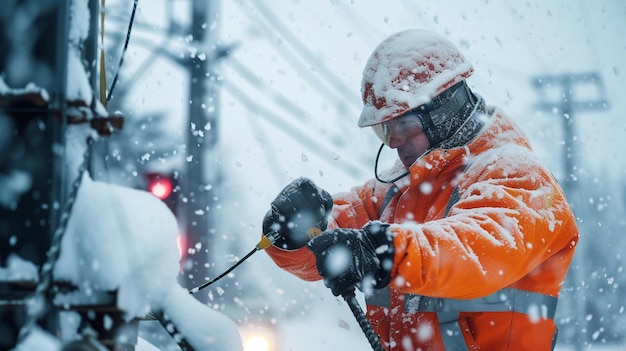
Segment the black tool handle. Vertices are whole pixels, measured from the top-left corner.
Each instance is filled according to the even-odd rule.
[[[386,351],[382,345],[379,339],[377,334],[373,331],[372,327],[367,319],[360,306],[355,296],[354,290],[343,293],[342,296],[349,306],[358,323],[369,342],[371,346],[374,351]]]

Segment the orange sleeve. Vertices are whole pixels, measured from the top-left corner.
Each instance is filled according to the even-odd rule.
[[[459,182],[460,199],[452,208],[448,217],[428,221],[423,224],[408,222],[393,225],[395,252],[392,284],[403,292],[437,297],[460,298],[474,298],[486,295],[517,282],[559,253],[566,251],[569,259],[562,260],[563,277],[569,263],[578,235],[573,215],[560,188],[551,175],[530,156],[525,153],[500,154],[481,165],[473,166],[474,171],[469,170]],[[562,281],[545,281],[539,284],[542,293],[557,295]],[[545,275],[549,280],[559,275]]]
[[[291,273],[304,280],[309,281],[316,281],[322,279],[317,270],[315,262],[315,258],[311,251],[304,247],[297,250],[283,250],[272,245],[265,250],[275,264],[286,271]]]
[[[378,218],[369,218],[376,213],[376,203],[372,199],[373,183],[368,182],[365,186],[352,188],[351,191],[334,195],[333,198],[334,202],[332,214],[329,220],[328,229],[339,227],[346,228],[360,228],[369,221]],[[295,250],[284,250],[271,245],[265,250],[272,260],[282,269],[295,275],[304,280],[313,281],[322,279],[317,270],[314,255],[305,247]]]
[[[344,228],[361,228],[370,221],[379,219],[380,204],[378,202],[376,194],[383,191],[380,189],[375,189],[374,182],[370,180],[362,186],[352,188],[350,192],[341,193],[334,196],[334,205],[331,219],[329,222],[329,228],[333,228],[337,227]]]

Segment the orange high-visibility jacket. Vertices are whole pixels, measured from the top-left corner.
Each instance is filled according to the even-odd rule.
[[[391,185],[372,180],[348,192],[335,195],[333,212],[329,227],[360,228],[374,219],[392,224],[395,252],[391,283],[385,288],[366,294],[367,317],[388,350],[551,350],[557,330],[553,319],[556,301],[571,261],[578,238],[578,231],[574,216],[557,181],[533,154],[527,139],[519,128],[497,108],[479,134],[469,145],[446,150],[436,149],[414,163],[409,175]],[[321,280],[316,270],[315,257],[305,248],[288,252],[272,246],[266,251],[280,267],[306,280]],[[406,170],[399,164],[382,177],[389,179]]]

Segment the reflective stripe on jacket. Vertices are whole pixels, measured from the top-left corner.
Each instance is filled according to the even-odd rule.
[[[512,320],[513,312],[523,315],[530,321],[553,320],[557,304],[557,297],[515,289],[506,288],[484,297],[467,300],[462,300],[442,298],[434,298],[410,294],[404,295],[403,320],[415,320],[416,325],[419,325],[420,317],[429,312],[432,319],[436,314],[436,321],[439,332],[435,337],[435,328],[427,327],[416,333],[408,334],[418,339],[412,341],[410,336],[403,336],[402,343],[411,346],[400,350],[413,350],[417,345],[428,347],[427,350],[435,349],[456,350],[481,350],[479,346],[472,336],[472,331],[469,327],[467,317],[474,313],[489,313],[498,312],[502,315],[507,313]],[[366,295],[366,302],[371,314],[381,311],[388,317],[391,305],[390,288],[383,288]],[[547,340],[542,339],[536,346],[529,345],[522,349],[545,349],[549,345],[552,350],[556,341],[556,329],[550,328],[553,333],[550,344],[546,344]],[[434,346],[433,342],[422,344],[424,340],[439,341],[444,348]],[[504,341],[506,337],[498,339]],[[496,338],[496,343],[500,342]]]
[[[553,309],[579,237],[574,217],[561,189],[554,178],[532,153],[527,139],[515,124],[497,109],[478,136],[467,146],[444,150],[434,150],[413,164],[409,175],[392,184],[385,184],[372,180],[348,192],[335,195],[332,219],[329,227],[359,228],[374,219],[392,224],[395,251],[392,280],[388,287],[386,303],[367,295],[368,311],[366,315],[389,351],[419,350],[457,350],[458,346],[443,346],[457,339],[444,336],[461,336],[466,350],[548,350],[552,348],[556,327],[553,320]],[[306,249],[286,251],[273,247],[266,251],[280,267],[306,280],[320,279],[316,269],[314,256]],[[380,177],[388,179],[406,170],[399,164]],[[498,298],[510,301],[488,306]]]

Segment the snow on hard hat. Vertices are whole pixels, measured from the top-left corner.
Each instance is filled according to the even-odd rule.
[[[389,120],[430,101],[434,97],[459,82],[470,76],[473,72],[473,67],[450,41],[440,35],[425,30],[411,29],[393,34],[379,44],[368,60],[364,69],[361,86],[361,90],[364,106],[358,122],[359,127],[371,126]]]

